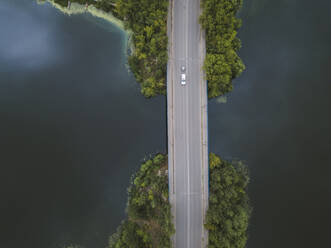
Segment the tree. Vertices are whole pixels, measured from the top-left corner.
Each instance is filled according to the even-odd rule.
[[[202,7],[203,11],[199,21],[206,32],[206,58],[203,67],[206,73],[206,78],[208,85],[208,97],[213,98],[230,92],[233,88],[232,81],[242,73],[245,67],[237,53],[241,46],[240,40],[236,37],[238,29],[241,27],[242,22],[236,16],[242,5],[242,0],[202,0]]]
[[[247,167],[242,163],[237,161],[232,163],[223,160],[211,152],[209,159],[210,163],[210,182],[209,205],[207,213],[205,227],[209,232],[209,248],[244,248],[247,241],[247,230],[249,218],[251,213],[251,209],[247,193],[247,187],[249,180]]]
[[[83,4],[87,3],[96,5],[95,7],[111,13],[116,17],[122,20],[125,28],[133,31],[132,42],[134,49],[128,59],[129,65],[137,81],[141,87],[141,92],[147,99],[159,95],[166,95],[166,83],[167,53],[167,46],[168,42],[167,31],[167,24],[168,0],[101,0],[96,2],[93,0],[71,0],[71,2],[77,2]],[[54,0],[63,6],[67,6],[69,0]]]
[[[167,47],[168,41],[166,23],[168,7],[168,0],[162,0],[157,1],[151,0],[144,0],[140,1],[136,0],[118,0],[115,10],[117,14],[125,23],[125,28],[132,30],[134,35],[132,40],[135,48],[134,52],[129,58],[129,64],[136,79],[141,85],[141,92],[145,97],[149,98],[166,93],[166,83],[165,85],[167,58]]]
[[[144,248],[171,247],[170,237],[174,232],[174,228],[171,219],[171,210],[168,198],[168,176],[166,172],[167,166],[167,156],[162,154],[157,155],[143,163],[139,171],[134,176],[131,181],[131,185],[128,190],[128,202],[127,209],[128,219],[121,224],[116,233],[110,237],[109,248],[120,248],[125,247]]]

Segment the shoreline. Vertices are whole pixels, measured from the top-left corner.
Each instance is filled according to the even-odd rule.
[[[134,46],[132,40],[132,34],[133,34],[131,30],[125,30],[123,21],[113,16],[113,14],[109,12],[109,13],[99,9],[92,5],[89,5],[86,9],[85,5],[84,5],[77,3],[71,3],[70,10],[66,7],[64,7],[57,3],[53,0],[47,0],[43,1],[37,0],[37,4],[43,4],[48,3],[53,7],[58,10],[62,13],[71,16],[71,15],[75,15],[87,13],[91,14],[94,17],[102,19],[110,23],[115,25],[118,28],[124,33],[126,37],[124,46],[126,55],[127,56],[131,55],[134,51]]]

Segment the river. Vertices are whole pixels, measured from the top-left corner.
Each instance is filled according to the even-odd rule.
[[[314,2],[306,0],[253,0],[246,1],[242,11],[243,25],[239,33],[243,45],[240,54],[247,68],[241,77],[235,81],[234,91],[227,97],[227,104],[213,102],[209,104],[209,124],[210,150],[216,152],[226,158],[239,158],[246,161],[250,168],[251,178],[249,189],[251,201],[254,209],[249,230],[248,248],[291,248],[328,247],[329,227],[331,223],[331,181],[329,177],[331,170],[330,142],[331,138],[331,117],[329,113],[331,105],[331,87],[329,73],[331,58],[330,42],[331,38],[329,13],[331,9],[331,2],[319,0]]]
[[[105,248],[109,236],[125,217],[126,191],[131,176],[147,154],[166,151],[166,117],[164,96],[149,100],[143,98],[133,77],[126,67],[125,46],[126,34],[113,25],[87,14],[67,16],[47,4],[39,5],[33,0],[1,0],[0,5],[0,188],[1,195],[0,216],[0,248],[62,248],[66,244],[80,244],[86,248]],[[330,163],[331,118],[329,112],[331,105],[329,75],[331,52],[329,46],[331,39],[329,14],[331,3],[326,1],[290,0],[252,0],[246,1],[241,14],[244,24],[239,34],[243,44],[240,54],[248,69],[236,80],[233,92],[227,96],[227,104],[223,98],[209,102],[209,149],[227,159],[238,158],[248,163],[251,174],[249,193],[254,210],[249,229],[248,248],[326,247],[328,243],[328,229],[331,223],[331,200]]]
[[[63,248],[64,244],[80,244],[87,248],[104,248],[110,235],[125,217],[126,193],[130,178],[139,166],[140,162],[151,153],[166,151],[166,117],[164,96],[149,101],[143,98],[134,79],[125,66],[126,61],[124,46],[126,37],[123,31],[112,25],[89,15],[66,16],[47,4],[39,5],[33,0],[0,1],[0,120],[0,155],[1,174],[0,248],[28,247],[33,248]]]

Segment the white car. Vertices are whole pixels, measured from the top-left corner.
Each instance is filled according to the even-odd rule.
[[[181,75],[181,85],[186,85],[186,75],[187,74],[183,73]]]

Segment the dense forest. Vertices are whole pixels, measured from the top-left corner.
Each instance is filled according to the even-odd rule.
[[[113,10],[115,10],[116,2],[117,4],[118,0],[100,0],[96,2],[95,1],[94,5],[96,8],[104,10],[106,12],[112,12],[113,15],[116,16],[116,12]]]
[[[168,40],[167,33],[167,24],[168,0],[118,0],[116,6],[116,10],[120,18],[123,19],[127,28],[133,31],[133,36],[132,38],[135,49],[134,53],[129,58],[129,64],[138,82],[141,83],[141,92],[146,97],[152,97],[161,94],[166,95],[166,73],[168,56],[167,51]]]
[[[131,184],[128,190],[127,220],[123,221],[117,232],[110,237],[109,248],[155,248],[160,247],[164,248],[171,247],[170,237],[174,232],[174,227],[171,221],[171,212],[168,193],[168,175],[167,171],[168,165],[166,155],[158,154],[155,157],[143,163],[139,171],[132,177]]]
[[[213,98],[224,94],[231,91],[233,88],[232,81],[242,73],[245,67],[237,53],[241,46],[241,42],[237,36],[237,32],[241,25],[241,19],[237,18],[236,15],[242,6],[243,0],[202,0],[201,5],[203,12],[199,19],[206,32],[206,56],[204,64],[204,68],[208,85],[208,97]]]
[[[249,181],[248,171],[247,167],[240,162],[235,162],[231,163],[227,161],[222,160],[217,156],[211,152],[209,161],[210,161],[209,169],[210,177],[209,207],[207,213],[205,227],[209,232],[209,248],[242,248],[246,247],[248,222],[250,217],[251,211],[247,192],[247,188]]]

